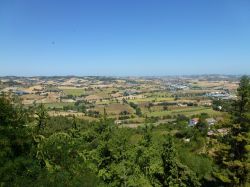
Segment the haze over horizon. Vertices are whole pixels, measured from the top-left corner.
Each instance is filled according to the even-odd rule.
[[[177,1],[130,0],[124,1],[109,0],[105,1],[98,0],[88,1],[61,1],[3,0],[0,4],[0,76],[10,75],[23,76],[36,76],[43,75],[52,76],[56,75],[101,76],[156,76],[179,75],[214,74],[250,74],[250,1],[246,0],[233,1],[223,0],[219,1],[213,0],[200,1],[196,0],[187,1],[183,0]]]

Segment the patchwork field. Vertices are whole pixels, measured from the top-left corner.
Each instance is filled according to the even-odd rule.
[[[1,85],[2,91],[6,93],[12,92],[18,94],[22,100],[22,103],[28,107],[37,104],[43,103],[50,112],[50,115],[77,116],[89,120],[97,120],[103,116],[105,110],[109,117],[118,120],[117,124],[132,127],[140,126],[148,122],[152,122],[156,125],[160,123],[165,123],[168,118],[175,119],[177,115],[181,114],[190,118],[195,115],[206,113],[211,117],[223,117],[224,113],[213,109],[213,101],[221,98],[211,98],[209,95],[216,93],[220,95],[226,94],[231,96],[231,98],[235,98],[235,89],[238,87],[237,78],[228,80],[220,80],[220,78],[198,77],[193,78],[175,77],[168,78],[160,77],[156,78],[142,77],[118,77],[114,78],[108,77],[45,77],[28,80],[28,79],[17,78],[16,85],[12,83],[16,80],[4,80],[3,82],[10,82],[11,85]]]

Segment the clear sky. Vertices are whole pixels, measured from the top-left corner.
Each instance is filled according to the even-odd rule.
[[[133,75],[170,75],[193,74],[250,74],[250,0],[87,0],[0,0],[0,76],[7,75],[22,75],[26,76],[41,75],[114,75],[120,76]]]

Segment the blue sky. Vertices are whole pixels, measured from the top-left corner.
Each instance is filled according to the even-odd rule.
[[[170,75],[193,74],[250,74],[250,0],[244,0],[125,0],[38,0],[0,0],[0,76],[7,75],[22,75],[26,76],[41,75],[119,75],[123,76],[132,75]]]

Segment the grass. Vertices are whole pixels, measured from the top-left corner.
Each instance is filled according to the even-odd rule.
[[[175,115],[182,114],[188,116],[190,116],[202,113],[206,113],[210,115],[211,116],[217,116],[221,115],[221,112],[215,111],[213,109],[206,107],[190,107],[186,108],[183,108],[174,110],[160,111],[153,112],[149,113],[147,113],[148,116],[161,117],[159,116],[172,115],[170,116]]]
[[[97,93],[93,94],[104,98],[110,98],[110,96],[108,92],[102,91],[98,91],[100,92],[95,92]]]
[[[85,90],[83,89],[78,89],[74,88],[76,89],[62,89],[65,94],[68,95],[79,96],[84,94]]]

